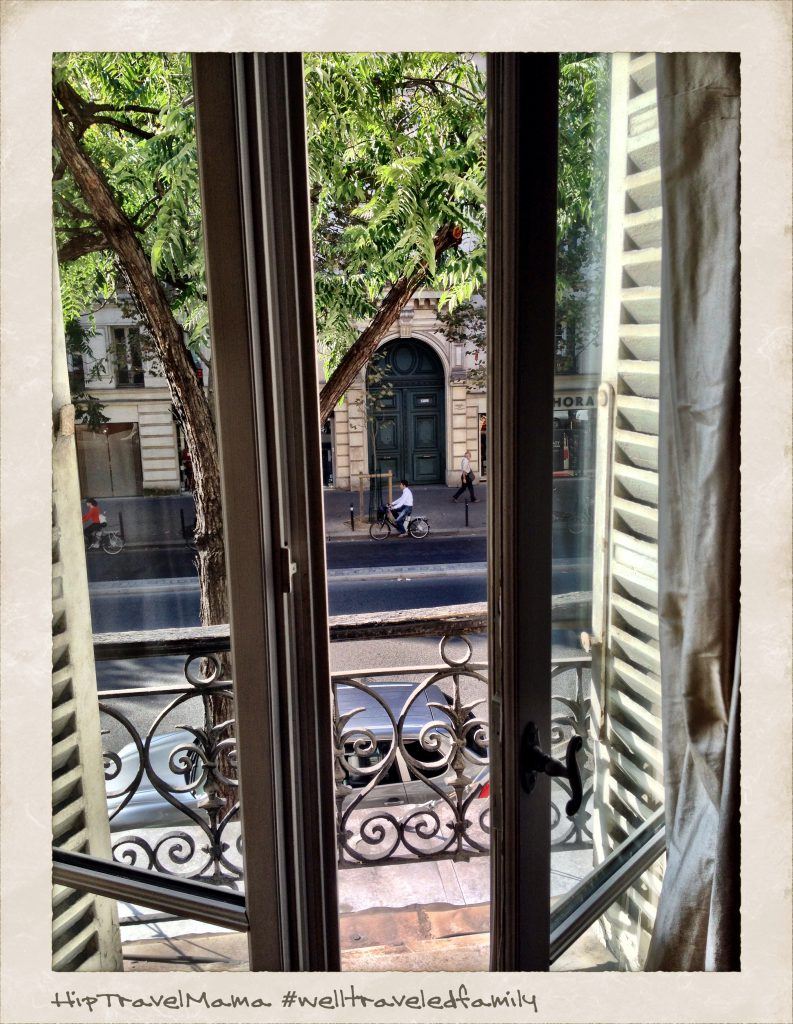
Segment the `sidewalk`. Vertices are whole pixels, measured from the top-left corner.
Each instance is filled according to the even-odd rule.
[[[122,531],[128,548],[183,547],[182,522],[192,524],[195,515],[192,494],[98,499],[111,527]],[[416,514],[427,516],[430,526],[430,536],[484,536],[486,532],[487,485],[476,483],[475,488],[477,503],[469,504],[467,528],[465,512],[466,492],[455,504],[451,500],[456,488],[439,485],[413,487]],[[325,533],[328,540],[369,539],[368,507],[369,495],[364,491],[364,522],[359,519],[359,493],[355,491],[324,489]],[[355,529],[350,526],[350,504],[354,507]],[[394,490],[394,500],[402,491],[398,485]]]
[[[465,503],[467,491],[454,504],[451,499],[457,488],[440,485],[416,486],[412,487],[415,514],[426,516],[430,526],[430,537],[447,536],[485,536],[487,531],[487,484],[474,484],[477,501],[468,507],[468,527],[466,521]],[[369,522],[359,520],[359,493],[355,491],[346,491],[326,489],[324,493],[325,517],[325,533],[328,540],[343,540],[369,539]],[[363,515],[367,516],[369,504],[369,492],[364,492]],[[354,508],[355,528],[350,527],[350,505]],[[401,488],[397,485],[394,489],[394,501],[401,492]]]

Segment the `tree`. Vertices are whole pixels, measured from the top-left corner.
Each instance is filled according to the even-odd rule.
[[[190,329],[190,342],[199,348],[206,339],[206,297],[200,229],[200,209],[189,59],[181,54],[99,54],[56,55],[53,82],[53,139],[56,152],[53,191],[58,256],[62,269],[63,306],[67,322],[91,307],[93,300],[116,293],[120,277],[133,301],[162,370],[193,461],[201,621],[208,626],[228,620],[218,453],[213,420],[185,341],[184,328]]]
[[[607,57],[599,54],[563,54],[560,63],[559,157],[556,312],[557,328],[557,373],[575,371],[580,353],[600,341],[602,305],[602,269],[608,132],[607,127]]]
[[[484,96],[482,76],[468,56],[438,54],[324,55],[306,57],[306,84],[319,339],[334,369],[320,397],[322,417],[328,416],[418,288],[434,284],[456,297],[466,297],[484,278],[484,251],[479,244],[460,245],[465,231],[481,239],[484,192]],[[53,80],[54,206],[65,318],[70,321],[118,290],[119,278],[130,294],[167,383],[193,460],[202,623],[211,624],[227,620],[217,444],[207,400],[195,378],[187,346],[208,359],[206,296],[189,57],[178,54],[56,54]],[[363,319],[370,322],[359,336],[355,324]]]
[[[419,288],[432,286],[443,293],[439,304],[465,302],[485,284],[485,82],[472,54],[306,54],[306,94],[318,339],[332,372],[320,396],[320,415],[326,419]],[[209,343],[190,61],[185,54],[83,53],[55,55],[53,83],[54,207],[65,319],[70,322],[123,285],[129,292],[167,383],[191,455],[195,477],[196,527],[202,622],[212,624],[228,620],[217,441],[210,407],[195,374],[189,348],[206,360]],[[562,61],[561,132],[560,230],[571,238],[591,221],[588,156],[594,141],[592,58],[574,54]],[[581,267],[580,248],[569,247],[571,268]]]
[[[419,288],[436,288],[453,301],[465,300],[484,282],[485,126],[484,79],[471,54],[397,53],[393,54],[314,54],[306,57],[306,86],[309,166],[312,205],[318,338],[332,372],[320,395],[320,418],[326,419]]]
[[[559,128],[559,168],[557,214],[556,317],[557,334],[556,373],[575,371],[581,351],[599,343],[601,330],[602,270],[607,152],[607,58],[598,54],[567,53],[560,57]],[[482,289],[473,299],[440,312],[438,318],[441,330],[450,342],[461,343],[475,356],[476,364],[468,373],[468,387],[481,389],[486,383],[486,294]]]

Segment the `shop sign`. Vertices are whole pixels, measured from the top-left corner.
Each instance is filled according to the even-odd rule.
[[[555,395],[554,400],[554,410],[569,409],[587,409],[596,407],[596,394],[592,392],[580,394],[564,393]]]

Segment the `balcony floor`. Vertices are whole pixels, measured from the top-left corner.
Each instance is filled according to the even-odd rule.
[[[488,970],[489,948],[489,906],[458,907],[438,905],[361,912],[341,916],[342,970],[348,972],[422,971],[483,972]],[[124,946],[125,957],[136,957],[125,962],[125,971],[146,972],[181,970],[197,972],[247,971],[247,940],[243,934],[216,932],[128,942]],[[554,964],[553,971],[615,971],[618,965],[602,943],[596,924]]]
[[[489,857],[477,857],[463,863],[444,860],[345,869],[339,872],[340,935],[343,971],[487,971],[489,958]],[[247,940],[242,934],[223,932],[193,921],[125,927],[124,952],[128,971],[186,970],[193,971],[247,970]],[[597,923],[554,965],[553,970],[617,970],[617,964],[602,942]],[[552,857],[551,896],[553,902],[591,871],[591,851],[555,851]]]

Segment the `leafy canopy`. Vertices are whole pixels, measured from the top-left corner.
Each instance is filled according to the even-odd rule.
[[[441,53],[306,54],[306,94],[317,317],[320,342],[332,367],[357,337],[356,322],[372,318],[381,297],[399,278],[408,278],[424,264],[429,272],[423,286],[438,289],[454,302],[467,299],[484,282],[485,132],[485,81],[471,54]],[[462,246],[446,252],[436,267],[434,237],[447,224],[459,225],[467,235]]]
[[[426,264],[429,273],[424,286],[437,288],[453,307],[482,289],[485,279],[485,81],[473,54],[443,53],[305,54],[307,123],[318,335],[331,369],[358,336],[357,324],[370,318],[390,285]],[[103,173],[135,228],[194,350],[205,353],[209,340],[190,55],[174,53],[73,53],[54,55],[54,83],[68,82],[89,108],[80,142]],[[604,60],[591,54],[563,54],[560,84],[559,268],[557,294],[560,318],[589,338],[595,328],[582,322],[581,293],[591,289],[589,267],[597,240],[598,197],[593,178],[599,136],[597,99],[604,76]],[[67,323],[116,292],[119,271],[110,251],[97,246],[60,266],[64,312]],[[53,191],[58,249],[97,231],[68,173],[64,173],[56,157]],[[436,267],[434,236],[444,224],[458,224],[465,232],[463,244],[446,252]]]
[[[81,136],[81,145],[102,173],[139,234],[144,250],[149,254],[154,271],[165,286],[175,314],[189,334],[192,347],[198,348],[208,343],[205,281],[192,87],[189,56],[185,54],[137,53],[75,53],[54,55],[54,84],[67,82],[88,105],[86,120],[90,122]],[[92,251],[60,266],[65,320],[77,317],[117,291],[118,271],[110,251]],[[56,156],[55,179],[53,184],[56,237],[59,248],[95,227],[69,174],[62,172]]]
[[[608,103],[607,98],[608,58],[601,54],[568,53],[560,57],[559,169],[557,220],[557,276],[556,299],[557,338],[557,373],[576,371],[579,353],[600,342],[602,311],[602,294],[608,142]]]

